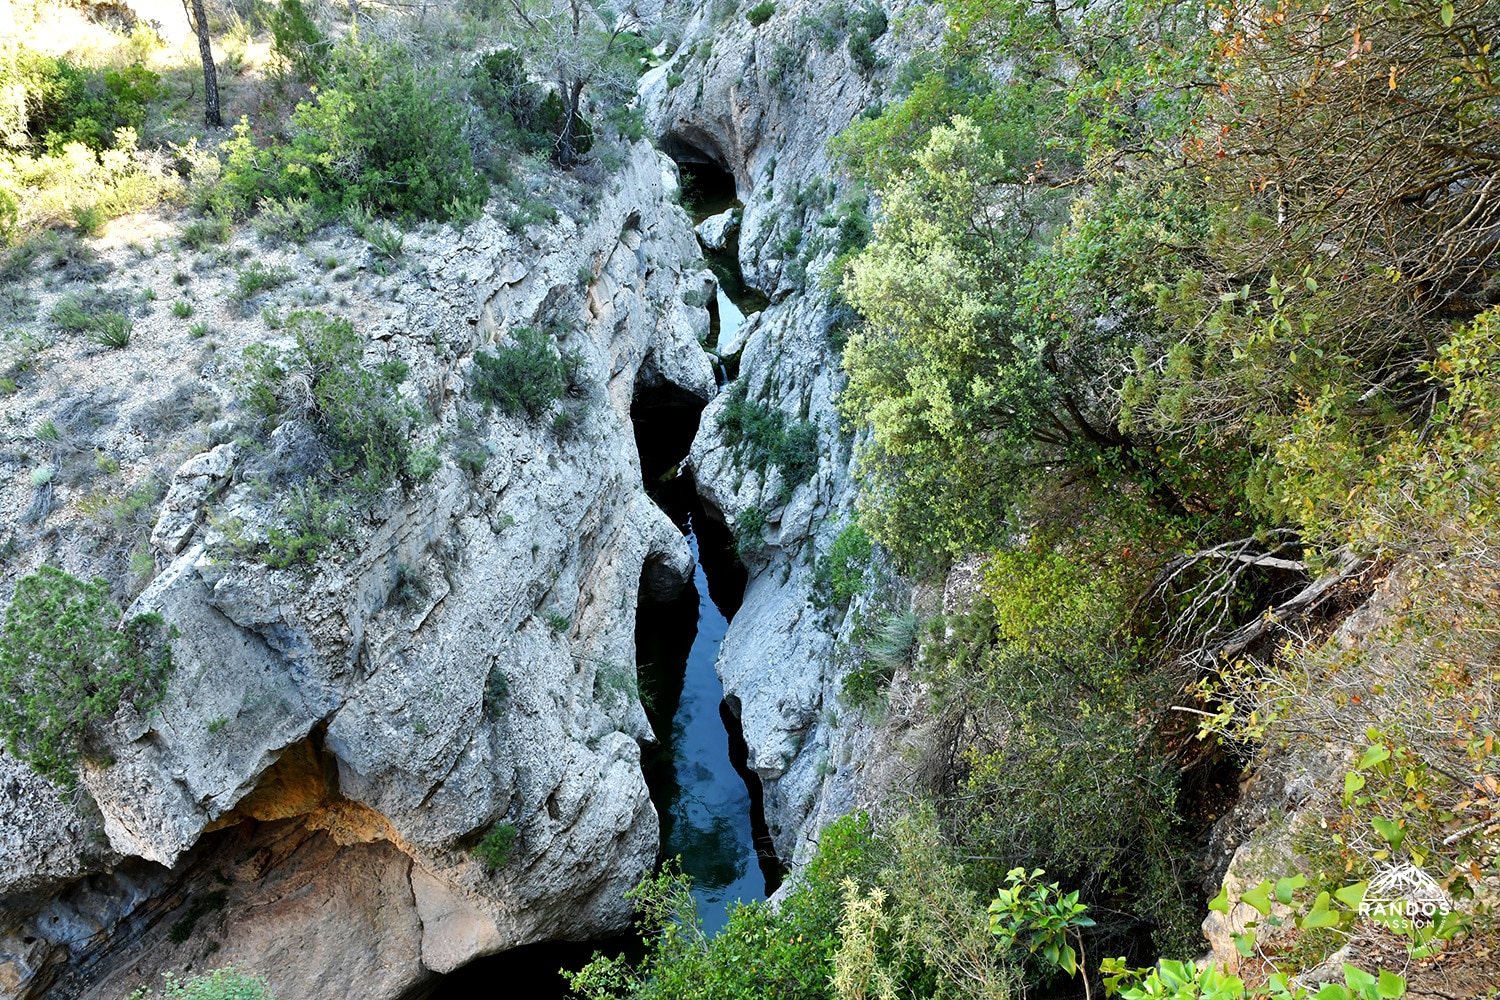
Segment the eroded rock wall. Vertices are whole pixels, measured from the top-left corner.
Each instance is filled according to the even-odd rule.
[[[767,820],[781,855],[805,857],[817,827],[862,803],[861,772],[875,736],[869,721],[843,704],[840,682],[849,665],[848,640],[861,611],[876,611],[873,593],[856,597],[848,607],[819,607],[814,600],[815,563],[851,519],[857,487],[852,477],[854,441],[841,430],[835,401],[842,384],[837,311],[818,279],[834,255],[833,240],[815,241],[815,234],[830,228],[823,214],[848,189],[829,153],[828,141],[882,99],[904,53],[937,37],[938,24],[919,5],[900,2],[885,5],[891,27],[872,44],[879,61],[863,66],[851,55],[846,28],[828,31],[831,7],[823,2],[778,3],[773,18],[756,28],[742,15],[716,19],[711,4],[692,18],[678,56],[643,81],[652,127],[662,149],[684,161],[711,162],[733,174],[743,209],[739,262],[747,283],[766,294],[772,305],[751,319],[725,353],[740,352],[739,371],[748,398],[781,409],[789,418],[817,424],[817,471],[787,494],[775,465],[762,474],[744,467],[742,456],[726,444],[718,419],[729,398],[722,394],[705,408],[689,460],[706,504],[742,536],[748,510],[764,515],[763,543],[749,559],[752,577],[720,651],[718,670],[731,705],[741,717],[751,765],[765,785]],[[888,589],[878,600],[894,608],[906,598]],[[821,186],[817,209],[809,210],[808,190]],[[789,249],[794,230],[803,234],[799,250]]]
[[[643,492],[628,410],[637,379],[668,381],[704,399],[713,393],[712,371],[698,341],[707,313],[682,301],[702,264],[689,219],[676,204],[676,168],[641,143],[589,213],[518,237],[492,218],[407,241],[424,266],[400,292],[398,307],[369,315],[366,364],[397,359],[409,367],[403,391],[434,414],[431,443],[469,435],[488,455],[477,475],[447,459],[428,483],[384,496],[347,550],[304,573],[224,555],[225,530],[256,532],[269,508],[241,471],[249,458],[228,443],[187,464],[173,480],[153,542],[164,566],[131,610],[160,612],[175,629],[176,671],[162,705],[145,717],[117,717],[112,767],[88,769],[82,779],[92,801],[71,807],[14,761],[0,758],[1,791],[15,807],[1,815],[0,992],[7,996],[119,997],[163,972],[236,963],[266,976],[280,997],[390,997],[474,957],[543,939],[582,939],[620,929],[629,917],[622,895],[656,859],[657,822],[640,769],[637,739],[650,736],[634,687],[633,626],[643,563],[686,580],[692,561],[682,536]],[[486,412],[467,393],[474,351],[522,326],[547,324],[584,359],[574,428]],[[510,861],[492,874],[474,858],[473,847],[499,822],[519,831]]]

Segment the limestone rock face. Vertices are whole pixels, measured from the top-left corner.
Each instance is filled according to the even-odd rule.
[[[733,209],[710,217],[699,223],[695,230],[703,245],[711,250],[721,250],[726,246],[729,235],[738,228],[739,222]]]
[[[706,400],[715,385],[683,291],[702,267],[690,220],[672,200],[676,168],[644,143],[637,145],[585,223],[567,218],[522,240],[491,217],[407,242],[422,267],[400,292],[398,309],[368,323],[367,365],[395,359],[409,367],[403,390],[434,415],[431,442],[468,435],[487,457],[476,474],[447,459],[427,483],[385,494],[345,550],[303,571],[233,556],[225,525],[255,536],[271,510],[245,477],[246,456],[225,444],[190,459],[174,475],[151,539],[166,564],[131,610],[159,612],[174,629],[175,672],[163,703],[144,718],[124,709],[115,720],[111,766],[87,768],[82,778],[98,812],[68,805],[18,763],[0,756],[0,894],[0,995],[117,998],[166,970],[233,963],[265,975],[284,998],[391,997],[475,957],[539,940],[588,938],[623,928],[629,912],[622,895],[656,859],[657,821],[640,769],[638,739],[650,737],[643,710],[616,674],[634,674],[634,614],[644,566],[652,589],[668,593],[692,575],[684,538],[644,492],[628,409],[638,380],[660,380]],[[584,359],[571,428],[488,412],[467,393],[474,353],[522,326],[547,326]],[[510,859],[494,873],[476,861],[473,848],[498,823],[518,831]],[[295,455],[299,432],[286,424],[268,450]]]
[[[883,64],[864,70],[852,59],[845,34],[821,35],[810,26],[824,15],[825,3],[778,2],[774,16],[758,29],[741,16],[714,21],[711,5],[690,20],[678,57],[642,80],[649,121],[663,149],[681,161],[711,163],[733,175],[741,202],[740,265],[747,283],[769,296],[771,307],[747,320],[723,354],[738,353],[746,397],[817,425],[817,467],[807,482],[786,489],[775,465],[762,474],[745,468],[718,428],[724,395],[705,408],[689,459],[706,506],[740,534],[747,511],[763,515],[764,525],[743,604],[730,625],[717,662],[728,700],[741,718],[751,766],[763,780],[768,824],[783,857],[806,855],[809,834],[856,802],[859,749],[869,747],[872,735],[859,716],[842,704],[840,642],[847,642],[865,598],[857,597],[849,607],[815,607],[813,581],[816,563],[851,519],[857,487],[851,476],[854,443],[840,432],[834,401],[842,383],[834,331],[837,319],[816,279],[833,255],[832,240],[812,241],[838,195],[823,195],[824,208],[804,208],[813,187],[827,191],[835,173],[827,143],[879,97],[902,51],[935,36],[941,26],[906,1],[885,4],[892,26],[907,13],[905,34],[890,30],[874,42]],[[705,244],[718,234],[718,216],[698,227]],[[803,234],[797,252],[788,251],[794,231]],[[684,82],[670,87],[671,73],[681,73]]]

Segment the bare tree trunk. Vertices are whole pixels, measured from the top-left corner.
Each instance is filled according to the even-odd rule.
[[[565,119],[558,141],[558,164],[565,169],[570,169],[575,164],[577,156],[577,125],[582,94],[585,85],[583,79],[575,79],[567,86],[560,88],[564,93]]]
[[[222,127],[216,71],[212,53],[207,14],[205,8],[204,0],[191,0],[191,8],[189,9],[189,0],[183,0],[185,10],[198,39],[201,60],[203,67],[205,87],[205,123],[210,127]]]

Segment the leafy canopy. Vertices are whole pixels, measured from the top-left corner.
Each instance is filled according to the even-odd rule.
[[[63,789],[75,787],[80,760],[105,760],[98,730],[127,700],[139,711],[146,711],[160,699],[173,667],[170,649],[162,640],[161,617],[142,614],[122,623],[120,610],[111,602],[107,580],[83,581],[55,567],[46,565],[19,580],[0,635],[0,728],[10,752]]]

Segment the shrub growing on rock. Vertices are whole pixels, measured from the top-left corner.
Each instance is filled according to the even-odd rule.
[[[483,864],[487,872],[492,874],[505,866],[510,859],[518,834],[517,826],[508,822],[500,822],[492,826],[483,839],[474,850],[475,857]]]
[[[170,649],[162,640],[160,616],[140,615],[121,623],[121,611],[110,600],[108,582],[101,578],[86,582],[54,567],[45,565],[19,581],[0,636],[0,723],[9,751],[49,780],[67,789],[76,786],[78,762],[103,757],[95,727],[111,719],[124,701],[130,701],[138,711],[146,711],[159,700],[172,669]]]
[[[498,407],[505,415],[514,416],[524,413],[533,418],[539,417],[564,395],[576,378],[583,359],[575,351],[558,356],[547,334],[533,328],[524,327],[517,330],[510,343],[498,346],[493,352],[480,352],[474,356],[473,387],[474,396],[488,406]]]
[[[758,27],[766,23],[774,15],[776,8],[775,3],[767,0],[750,8],[746,13],[746,18],[752,26]]]

